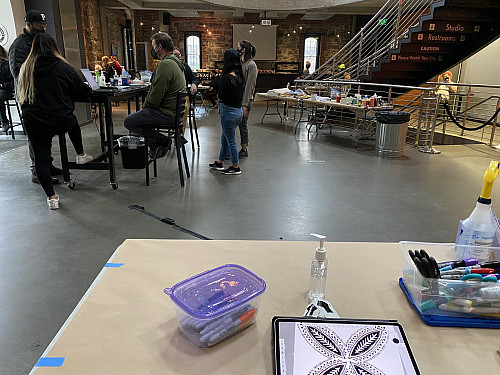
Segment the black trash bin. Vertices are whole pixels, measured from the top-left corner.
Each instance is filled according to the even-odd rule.
[[[117,139],[122,159],[122,164],[124,169],[142,169],[146,167],[146,159],[145,152],[147,152],[147,147],[145,147],[144,137],[128,136],[123,136]]]
[[[377,124],[376,125],[376,152],[379,156],[391,158],[400,158],[403,154],[406,135],[410,118],[410,113],[395,111],[381,111],[376,113]]]

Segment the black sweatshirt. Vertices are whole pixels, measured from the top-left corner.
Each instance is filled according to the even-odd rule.
[[[44,127],[48,126],[55,130],[59,127],[61,127],[77,120],[73,113],[74,109],[74,102],[88,102],[91,91],[90,87],[86,86],[76,71],[70,65],[51,55],[52,56],[40,56],[35,65],[34,79],[35,99],[33,104],[23,103],[22,106],[23,118],[30,122],[35,122]]]
[[[243,88],[243,84],[241,80],[237,77],[229,73],[225,74],[221,77],[220,85],[218,93],[218,97],[223,104],[233,107],[239,108],[242,104]]]

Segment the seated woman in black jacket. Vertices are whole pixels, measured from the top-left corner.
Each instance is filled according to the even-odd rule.
[[[84,152],[81,131],[74,112],[74,101],[89,101],[90,88],[86,86],[76,72],[59,53],[56,42],[53,38],[46,34],[37,34],[33,41],[31,51],[21,68],[18,80],[18,98],[22,106],[24,124],[33,148],[35,156],[35,167],[37,176],[47,196],[47,202],[50,209],[59,209],[59,197],[54,191],[50,171],[52,138],[59,133],[67,132],[77,153],[76,164],[84,164],[94,159]]]
[[[9,128],[9,121],[6,114],[6,108],[4,102],[8,99],[13,99],[14,83],[14,79],[10,71],[8,59],[8,54],[6,50],[0,45],[0,111],[2,130],[6,132]]]

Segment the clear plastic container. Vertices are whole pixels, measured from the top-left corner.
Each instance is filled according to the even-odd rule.
[[[234,335],[254,323],[257,316],[260,303],[260,297],[266,288],[266,282],[242,266],[231,264],[227,264],[207,271],[180,282],[170,288],[166,288],[164,292],[169,295],[175,305],[178,324],[181,331],[196,345],[200,347],[207,347],[212,346]]]
[[[416,267],[409,254],[409,250],[419,250],[424,249],[430,256],[435,258],[438,263],[447,261],[455,260],[455,243],[445,244],[401,241],[403,274],[402,278],[414,304],[422,314],[432,315],[486,319],[500,319],[500,282],[468,281],[439,279],[423,277]],[[500,247],[490,247],[491,251],[500,257]],[[470,246],[470,252],[477,251],[476,246]]]

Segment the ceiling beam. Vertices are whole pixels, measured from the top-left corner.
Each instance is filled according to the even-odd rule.
[[[131,9],[142,9],[143,7],[143,1],[141,0],[119,0],[122,4]]]

